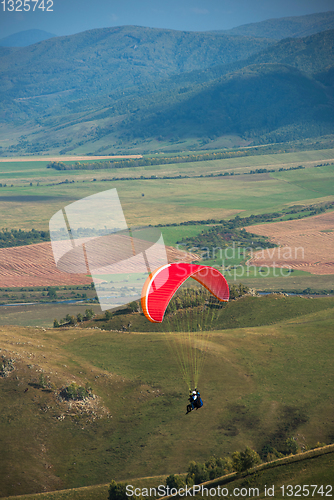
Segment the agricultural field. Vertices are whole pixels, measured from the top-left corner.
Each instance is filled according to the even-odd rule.
[[[0,288],[13,287],[52,287],[64,285],[82,285],[89,284],[93,281],[90,275],[77,273],[73,274],[60,271],[56,266],[52,250],[51,243],[45,242],[31,245],[7,248],[0,249]],[[187,261],[191,261],[195,259],[196,255],[176,249],[172,247],[166,247],[168,262],[175,262],[180,260]]]
[[[1,264],[0,271],[0,287],[31,287],[69,285],[82,285],[91,283],[91,277],[84,274],[71,274],[62,272],[57,269],[52,252],[51,243],[48,242],[18,247],[0,249],[0,260]]]
[[[333,167],[327,166],[312,168],[315,164],[334,162],[334,149],[294,152],[196,162],[171,164],[167,165],[88,171],[57,171],[46,168],[48,161],[28,162],[1,162],[0,167],[2,227],[28,229],[32,228],[46,230],[51,216],[60,209],[78,199],[108,189],[117,188],[128,225],[139,225],[177,223],[189,220],[199,220],[228,218],[238,213],[249,215],[253,213],[273,212],[296,203],[309,204],[315,201],[319,202],[333,199],[331,188],[333,177]],[[301,164],[305,169],[259,174],[246,173],[259,168],[275,169],[296,167]],[[160,179],[161,176],[189,175],[189,178],[169,179]],[[233,172],[236,174],[219,177],[193,177],[199,175],[216,175]],[[136,180],[126,180],[129,177],[136,177]],[[111,180],[115,177],[125,180]],[[141,179],[141,176],[154,178]]]
[[[299,447],[314,446],[319,441],[328,444],[332,442],[334,430],[332,397],[333,390],[332,353],[330,333],[334,318],[333,299],[292,298],[273,295],[261,298],[244,298],[229,304],[230,325],[226,330],[214,330],[209,339],[205,365],[200,381],[200,387],[205,406],[197,413],[184,417],[187,389],[181,379],[177,359],[173,358],[166,346],[165,336],[159,332],[143,333],[120,333],[92,328],[45,329],[2,326],[0,333],[2,364],[6,358],[13,360],[14,370],[0,380],[1,406],[0,430],[4,448],[9,450],[0,472],[0,494],[6,496],[86,486],[117,480],[185,472],[191,460],[203,462],[213,455],[225,456],[248,445],[260,452],[267,443],[281,450],[287,437],[296,436]],[[63,401],[58,398],[61,389],[73,383],[80,387],[90,386],[95,397],[85,405]],[[245,313],[249,299],[258,302]],[[263,321],[262,325],[252,326],[253,319]],[[196,433],[196,442],[188,438]],[[232,327],[233,321],[241,326]]]
[[[295,270],[303,270],[317,275],[334,274],[334,260],[333,256],[334,240],[334,211],[329,213],[318,215],[300,220],[278,222],[269,224],[257,225],[248,227],[247,230],[253,233],[268,236],[270,240],[279,245],[279,247],[259,251],[254,253],[253,257],[248,262],[249,265],[276,267],[289,267]]]

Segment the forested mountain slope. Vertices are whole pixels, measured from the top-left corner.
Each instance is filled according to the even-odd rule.
[[[334,78],[334,29],[301,38],[289,38],[276,42],[272,40],[215,33],[185,32],[129,26],[93,30],[66,37],[58,37],[24,48],[0,48],[0,75],[2,79],[2,97],[0,101],[0,120],[14,130],[23,125],[25,134],[12,141],[6,137],[6,144],[14,144],[1,152],[5,155],[49,151],[69,152],[85,146],[85,152],[101,153],[114,144],[131,145],[148,139],[153,140],[174,141],[180,138],[210,138],[234,134],[256,143],[284,141],[331,134],[334,130],[333,86]]]
[[[307,15],[269,19],[261,22],[248,24],[236,27],[230,30],[224,32],[237,35],[256,36],[260,36],[272,38],[278,40],[289,37],[303,37],[334,28],[334,12],[332,11]]]

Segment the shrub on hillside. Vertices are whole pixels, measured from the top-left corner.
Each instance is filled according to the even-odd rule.
[[[285,443],[286,453],[289,454],[296,454],[300,451],[299,448],[298,444],[294,438],[292,437],[287,439],[286,439]]]
[[[284,454],[280,452],[275,448],[268,444],[261,449],[260,455],[261,459],[268,462],[270,461],[274,461],[275,459],[284,457]]]
[[[116,481],[112,480],[110,484],[109,491],[109,495],[108,499],[111,500],[128,500],[128,497],[126,493],[126,485],[123,483],[116,483]]]
[[[260,456],[253,450],[248,446],[244,451],[240,452],[238,451],[234,452],[232,456],[233,468],[236,472],[242,472],[247,470],[262,462],[261,461]]]
[[[10,358],[6,358],[3,354],[2,358],[2,362],[0,362],[0,377],[4,377],[2,378],[8,377],[10,373],[14,370],[14,364],[15,360]]]
[[[227,458],[222,458],[212,457],[204,463],[197,463],[193,461],[189,463],[188,472],[186,478],[186,484],[190,486],[197,484],[220,477],[232,471],[232,463],[231,459]]]
[[[129,303],[127,307],[132,313],[134,312],[138,312],[139,310],[139,305],[137,301],[133,301]]]
[[[138,496],[127,494],[126,490],[126,486],[128,486],[124,483],[117,483],[116,481],[112,480],[110,484],[108,492],[109,492],[108,500],[129,500],[129,498],[133,498],[136,500],[145,500],[143,499],[145,498],[140,495]]]
[[[91,396],[91,389],[88,387],[85,388],[74,383],[73,383],[68,386],[63,388],[60,392],[60,397],[66,400],[84,400],[89,397]]]
[[[178,490],[185,487],[186,483],[186,478],[182,476],[172,474],[166,478],[166,487],[168,487],[171,489],[169,490],[174,489]]]

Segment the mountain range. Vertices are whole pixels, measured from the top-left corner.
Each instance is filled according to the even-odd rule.
[[[47,32],[43,30],[35,29],[28,29],[30,30],[25,30],[5,37],[0,39],[0,47],[25,47],[56,36],[55,34]]]
[[[235,135],[252,143],[275,142],[334,133],[334,29],[325,29],[334,26],[334,12],[266,21],[226,32],[187,32],[132,26],[97,29],[69,36],[51,38],[23,48],[0,47],[0,75],[2,83],[2,92],[0,100],[0,122],[6,125],[0,131],[3,155],[45,152],[86,152],[102,154],[117,148],[125,149],[152,139],[165,142],[186,138],[197,140]],[[277,41],[278,33],[294,33],[290,37]],[[319,32],[303,37],[297,35],[315,30]]]
[[[224,32],[237,35],[267,37],[278,40],[290,37],[305,37],[325,30],[333,29],[334,15],[333,11],[319,13],[301,16],[286,17],[277,19],[278,18],[269,19],[261,22],[248,24],[236,27],[230,30]]]

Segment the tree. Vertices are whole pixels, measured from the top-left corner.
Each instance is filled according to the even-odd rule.
[[[230,463],[229,459],[218,458],[216,457],[212,457],[207,461],[205,462],[205,466],[208,472],[210,481],[211,480],[220,477],[227,473],[231,471],[232,467],[231,463]]]
[[[67,314],[65,320],[66,318],[67,323],[71,324],[69,325],[74,325],[76,322],[76,318],[73,316],[69,314]]]
[[[54,319],[53,327],[55,328],[59,328],[60,326],[60,325],[57,319]]]
[[[184,477],[179,475],[176,475],[172,474],[166,478],[166,487],[168,487],[171,489],[175,488],[176,489],[178,490],[185,487],[186,482]]]
[[[55,289],[51,287],[49,287],[48,290],[47,296],[52,300],[56,300],[57,298],[56,289]]]
[[[128,304],[128,308],[132,313],[134,312],[138,312],[139,308],[139,305],[137,301],[133,301]]]
[[[251,468],[257,464],[261,463],[260,456],[253,450],[249,447],[246,447],[245,451],[240,452],[238,451],[234,452],[232,456],[233,465],[233,469],[238,472],[242,472],[247,470]]]
[[[77,322],[79,323],[83,321],[83,317],[82,317],[81,313],[78,313],[77,318]]]
[[[260,455],[261,459],[267,461],[267,462],[275,460],[278,458],[282,458],[284,455],[275,448],[269,444],[265,444],[267,445],[264,445],[260,453]]]
[[[188,471],[186,479],[186,483],[189,485],[200,484],[203,482],[207,481],[209,478],[209,474],[205,465],[200,463],[197,463],[193,461],[192,460],[189,464]]]
[[[105,318],[108,322],[113,316],[113,313],[112,312],[107,310],[106,312],[105,310]]]
[[[109,495],[108,499],[111,500],[128,500],[128,497],[126,493],[126,485],[123,483],[116,483],[113,479],[110,484],[109,491]]]
[[[94,311],[91,309],[86,309],[84,318],[87,320],[90,320],[94,315]]]
[[[286,450],[288,454],[297,454],[299,450],[298,444],[296,441],[293,437],[289,438],[285,441]]]

